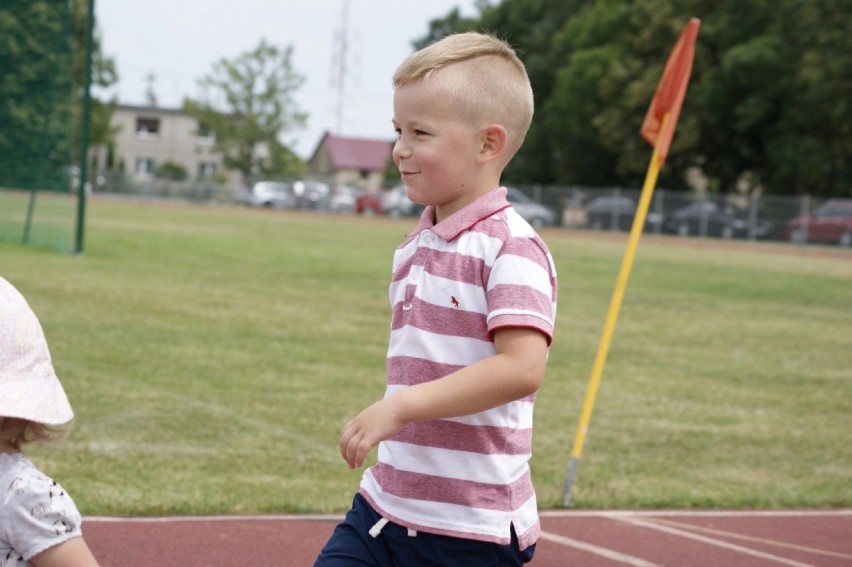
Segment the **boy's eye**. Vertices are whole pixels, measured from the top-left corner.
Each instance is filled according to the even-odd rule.
[[[420,136],[427,135],[427,132],[423,131],[424,130],[415,129],[414,131],[415,135]]]

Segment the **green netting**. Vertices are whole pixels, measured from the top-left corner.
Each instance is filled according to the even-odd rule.
[[[74,86],[75,42],[71,0],[3,0],[0,4],[0,129],[0,240],[43,246],[65,251],[72,247],[76,205],[72,159],[75,105]]]

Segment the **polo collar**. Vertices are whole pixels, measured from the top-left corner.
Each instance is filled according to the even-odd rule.
[[[479,222],[509,207],[510,203],[506,199],[507,189],[503,187],[497,187],[467,205],[447,218],[436,224],[434,223],[435,213],[435,207],[431,205],[426,207],[415,230],[415,234],[428,229],[444,240],[450,242]]]

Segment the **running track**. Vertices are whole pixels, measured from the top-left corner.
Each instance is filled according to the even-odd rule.
[[[852,510],[750,511],[661,511],[635,512],[541,511],[543,532],[538,544],[532,567],[581,567],[724,566],[750,567],[767,566],[852,566]],[[335,516],[221,516],[192,518],[119,518],[89,517],[84,519],[84,536],[102,567],[226,567],[248,565],[262,567],[291,567],[310,566],[339,519]]]

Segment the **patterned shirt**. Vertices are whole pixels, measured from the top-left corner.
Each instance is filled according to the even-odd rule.
[[[435,225],[433,207],[427,207],[415,231],[395,250],[389,297],[393,312],[387,362],[387,396],[413,385],[434,380],[496,354],[492,333],[499,328],[520,327],[538,330],[551,342],[554,325],[557,288],[555,267],[546,245],[505,199],[506,189],[497,188]],[[535,542],[540,530],[535,494],[528,464],[532,449],[533,395],[475,414],[455,418],[412,422],[378,447],[378,462],[363,473],[360,492],[383,517],[415,530],[503,544],[510,543],[510,528],[514,526],[522,550]]]
[[[54,481],[44,475],[21,453],[10,454],[0,454],[0,536],[0,566],[26,567],[31,565],[30,559],[49,548],[81,535],[81,516],[70,496]]]

